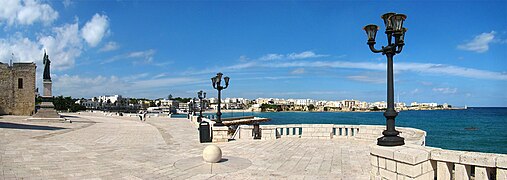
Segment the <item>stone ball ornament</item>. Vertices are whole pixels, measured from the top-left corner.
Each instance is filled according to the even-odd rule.
[[[205,162],[211,163],[215,163],[219,162],[222,158],[222,152],[220,148],[218,146],[214,145],[210,145],[206,147],[205,147],[203,151],[203,158]]]

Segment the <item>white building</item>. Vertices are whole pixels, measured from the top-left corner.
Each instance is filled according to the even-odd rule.
[[[380,109],[386,109],[387,107],[387,103],[385,101],[381,101],[379,102],[375,102],[371,103],[369,107],[372,108],[376,107]]]
[[[125,99],[120,95],[107,95],[103,96],[99,96],[98,99],[99,102],[115,104],[115,103],[120,102],[118,101]]]
[[[358,106],[360,102],[361,101],[355,100],[343,100],[342,103],[343,104],[343,108],[346,108],[350,109],[354,108],[358,108]]]
[[[342,105],[341,101],[328,101],[325,105],[325,107],[340,108],[342,107]]]
[[[99,102],[92,101],[91,99],[81,99],[74,102],[77,104],[79,104],[86,107],[86,109],[98,109],[99,107]]]
[[[311,99],[296,99],[295,101],[295,105],[307,106],[311,105],[315,105],[315,100]]]

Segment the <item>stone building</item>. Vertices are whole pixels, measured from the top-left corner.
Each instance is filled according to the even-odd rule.
[[[23,115],[28,116],[34,114],[35,106],[35,87],[36,63],[13,63],[12,65],[6,64],[0,62],[0,115],[6,115],[4,114],[15,115]]]

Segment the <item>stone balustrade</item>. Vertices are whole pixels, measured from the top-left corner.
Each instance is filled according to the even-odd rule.
[[[365,140],[374,141],[382,135],[382,131],[386,128],[384,126],[366,125],[350,125],[328,124],[288,124],[286,125],[261,125],[261,139],[295,138],[304,138],[325,139],[342,138],[358,140]],[[425,145],[425,140],[426,132],[418,129],[410,128],[405,128],[396,128],[401,132],[401,136],[405,138],[407,143],[421,145]],[[242,140],[247,139],[253,139],[253,126],[249,125],[242,125],[238,127],[237,131],[241,131],[233,138]]]
[[[496,179],[499,180],[507,180],[507,155],[487,153],[459,151],[414,145],[408,145],[393,147],[386,147],[371,145],[371,163],[372,167],[371,174],[371,179],[435,179],[444,179],[448,180],[452,179],[467,180],[471,179],[480,180]]]

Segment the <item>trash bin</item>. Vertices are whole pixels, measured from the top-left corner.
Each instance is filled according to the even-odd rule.
[[[201,143],[210,142],[212,141],[210,135],[210,126],[208,122],[204,121],[203,121],[199,123],[199,133],[200,141]]]
[[[261,130],[259,126],[259,123],[255,123],[253,126],[253,133],[254,139],[261,139]]]

